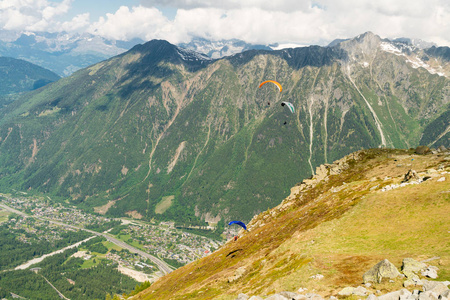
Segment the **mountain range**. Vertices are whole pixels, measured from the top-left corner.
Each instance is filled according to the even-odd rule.
[[[422,144],[430,147],[449,146],[450,55],[448,47],[417,48],[407,43],[389,41],[369,32],[329,47],[315,46],[277,50],[251,50],[218,59],[159,40],[137,45],[124,53],[86,68],[26,95],[0,112],[0,186],[2,190],[15,189],[47,194],[87,209],[102,211],[114,216],[128,216],[145,219],[170,219],[182,224],[199,225],[205,221],[214,223],[237,219],[248,221],[256,214],[276,205],[289,194],[289,189],[298,182],[311,176],[318,164],[329,163],[360,148],[410,148]],[[261,82],[268,79],[280,82],[283,87],[281,94],[275,86],[258,87]],[[296,109],[293,115],[281,102],[291,102]]]
[[[71,74],[75,71],[124,52],[128,50],[133,46],[144,41],[137,39],[127,41],[111,40],[87,33],[81,34],[71,34],[64,32],[57,33],[41,32],[20,32],[0,30],[0,56],[22,59],[48,69],[56,73],[60,76],[67,76]]]

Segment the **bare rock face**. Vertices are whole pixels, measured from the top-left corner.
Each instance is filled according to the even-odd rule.
[[[375,282],[380,283],[383,278],[389,278],[391,279],[401,275],[400,273],[394,265],[386,259],[384,259],[378,263],[363,275],[363,279],[364,283],[371,282]]]
[[[403,181],[402,182],[402,183],[407,182],[411,182],[409,181],[417,180],[415,181],[419,180],[419,176],[418,176],[416,171],[411,169],[405,174]]]

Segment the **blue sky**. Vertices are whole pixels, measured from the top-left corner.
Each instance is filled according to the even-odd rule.
[[[260,44],[289,43],[307,45],[316,44],[323,45],[337,38],[350,38],[370,30],[384,38],[406,37],[422,39],[443,46],[450,46],[450,0],[275,0],[40,0],[0,0],[0,29],[17,31],[88,32],[109,38],[127,40],[137,37],[144,40],[163,39],[173,43],[186,42],[196,36],[216,40],[236,38],[247,42]]]

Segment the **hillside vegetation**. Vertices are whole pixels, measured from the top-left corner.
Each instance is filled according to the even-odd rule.
[[[240,231],[240,238],[236,241],[230,241],[209,256],[194,262],[163,277],[133,299],[235,299],[239,293],[262,296],[285,291],[296,291],[300,288],[306,288],[311,292],[325,296],[336,295],[344,287],[361,285],[362,275],[382,259],[388,259],[399,268],[404,257],[419,260],[434,258],[433,265],[439,266],[439,280],[450,280],[450,240],[448,232],[450,222],[448,215],[450,208],[450,152],[430,155],[416,155],[412,151],[380,149],[358,151],[332,164],[322,166],[311,180],[306,180],[292,189],[292,193],[278,206],[255,216],[248,225],[249,231]],[[397,279],[392,282],[385,280],[368,288],[371,294],[378,290],[384,293],[402,288],[403,280]],[[416,170],[420,178],[427,180],[417,184],[399,185],[410,168]],[[322,279],[313,278],[317,274],[323,275]]]
[[[23,60],[0,56],[0,110],[3,105],[7,104],[15,99],[18,94],[37,89],[51,82],[58,80],[61,77],[49,70]]]

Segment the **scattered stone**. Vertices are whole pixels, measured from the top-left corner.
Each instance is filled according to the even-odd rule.
[[[354,295],[361,296],[367,296],[367,291],[368,293],[367,289],[361,286],[358,286],[353,292]]]
[[[411,169],[404,175],[404,180],[403,178],[402,183],[407,182],[409,182],[413,180],[417,181],[419,180],[419,176],[418,176],[416,171]]]
[[[307,288],[302,288],[302,287],[298,289],[297,292],[297,293],[301,293],[308,290]]]
[[[268,300],[285,300],[289,299],[285,297],[278,294],[275,294],[270,296],[264,299]]]
[[[288,299],[297,299],[297,298],[299,295],[293,292],[285,291],[281,292],[280,291],[279,295],[283,296]]]
[[[444,177],[442,177],[438,179],[437,182],[441,182],[445,181],[446,178]]]
[[[445,146],[441,145],[442,146],[439,146],[437,150],[441,152],[445,152],[447,150]]]
[[[379,296],[378,295],[378,300],[399,300],[401,296],[403,299],[405,296],[407,297],[413,294],[406,289],[401,289],[403,290],[396,291],[386,294]]]
[[[243,293],[240,293],[236,299],[237,300],[248,300],[249,298],[249,296]]]
[[[438,277],[437,272],[437,268],[431,266],[421,272],[422,276],[427,277],[434,279],[436,279]]]
[[[253,296],[248,299],[250,300],[263,300],[263,298],[259,296]]]
[[[401,269],[403,273],[408,279],[412,281],[411,284],[410,284],[409,280],[405,281],[404,286],[406,287],[405,283],[408,282],[407,285],[415,285],[419,278],[416,274],[417,273],[426,269],[428,267],[425,263],[417,261],[411,258],[405,258],[404,260],[403,258]]]
[[[431,291],[426,291],[419,294],[418,300],[438,300],[439,295]]]
[[[367,300],[376,300],[377,298],[374,294],[370,294],[366,299]]]
[[[370,287],[373,285],[369,282],[367,282],[366,284],[365,282],[365,287],[369,288]]]
[[[438,256],[433,257],[425,260],[420,261],[424,263],[427,262],[440,259],[440,257]]]
[[[430,291],[435,293],[438,295],[442,294],[444,292],[450,290],[444,282],[435,281],[431,281],[423,280],[424,283],[423,288],[424,291]]]
[[[338,291],[338,295],[343,296],[348,296],[352,295],[354,290],[356,289],[352,287],[346,287],[343,289],[339,292]]]
[[[386,259],[384,259],[378,263],[363,275],[363,281],[364,283],[371,282],[375,282],[380,283],[383,278],[395,278],[400,275],[400,273],[394,265]]]
[[[418,286],[418,285],[422,286],[423,284],[422,279],[421,281],[417,275],[413,275],[415,276],[412,278],[407,279],[403,284],[404,287],[413,286]]]
[[[317,275],[312,275],[310,278],[319,280],[323,278],[324,276],[321,274],[315,274]]]

